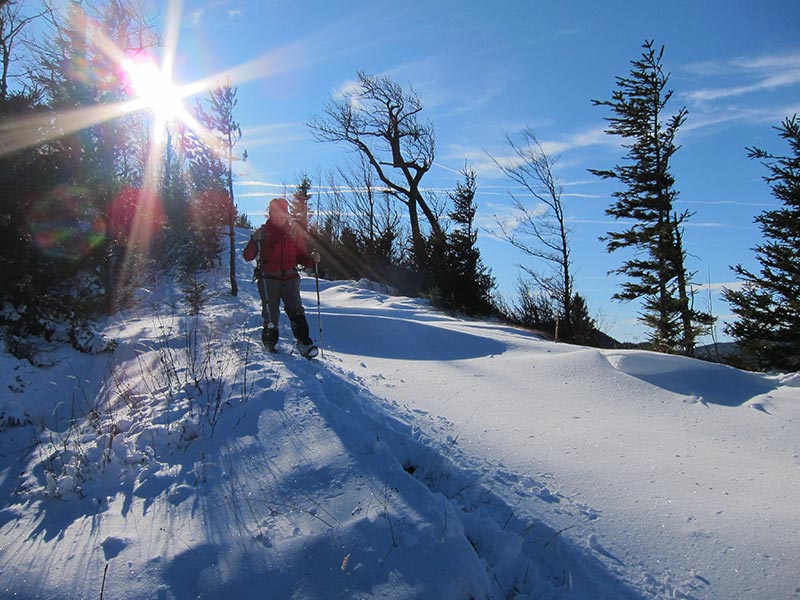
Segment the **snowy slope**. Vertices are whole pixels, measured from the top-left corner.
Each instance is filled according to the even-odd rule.
[[[0,353],[0,597],[41,598],[347,598],[800,598],[800,381],[797,376],[753,374],[703,362],[636,351],[603,351],[552,343],[504,325],[448,317],[419,301],[387,295],[363,282],[320,282],[324,356],[312,363],[290,353],[289,321],[282,322],[283,353],[275,358],[261,349],[259,303],[247,263],[239,262],[240,296],[229,296],[224,271],[207,275],[212,296],[200,318],[189,317],[176,283],[167,277],[147,283],[136,306],[101,325],[104,337],[118,341],[114,354],[84,355],[56,343],[39,346],[39,368]],[[312,331],[319,338],[314,280],[306,278],[302,287]]]

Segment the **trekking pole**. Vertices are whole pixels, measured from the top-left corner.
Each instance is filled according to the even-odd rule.
[[[316,289],[317,301],[318,322],[320,343],[319,344],[320,352],[321,356],[324,356],[323,347],[323,331],[321,318],[321,314],[320,291],[319,286],[318,263],[314,261],[314,269]]]

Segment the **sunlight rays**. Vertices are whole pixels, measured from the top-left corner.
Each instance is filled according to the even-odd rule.
[[[172,83],[172,69],[174,48],[176,44],[180,1],[170,2],[170,20],[167,39],[172,42],[160,67],[151,62],[137,61],[126,55],[108,35],[81,10],[77,9],[72,13],[73,25],[77,30],[84,31],[96,46],[120,71],[136,93],[136,98],[58,111],[0,124],[0,155],[9,154],[30,147],[47,143],[84,129],[136,112],[150,111],[155,115],[154,134],[157,127],[163,129],[169,121],[179,120],[192,127],[198,127],[199,123],[191,117],[183,104],[183,99],[215,87],[210,83],[177,86]]]
[[[396,19],[390,18],[379,10],[369,8],[236,65],[186,84],[176,84],[173,80],[183,6],[182,0],[171,0],[167,3],[161,59],[157,61],[141,49],[132,54],[122,49],[103,28],[75,4],[70,16],[72,29],[90,48],[90,63],[77,51],[78,58],[63,75],[79,86],[99,81],[102,88],[94,91],[113,98],[107,102],[80,105],[0,122],[0,157],[57,142],[68,145],[82,144],[82,137],[74,134],[133,114],[145,113],[150,116],[145,146],[142,178],[136,187],[124,187],[99,208],[98,220],[108,222],[97,231],[114,242],[121,252],[118,265],[120,282],[135,277],[150,254],[154,236],[164,217],[164,206],[160,197],[166,157],[173,138],[179,130],[190,131],[211,151],[224,160],[228,152],[219,136],[205,127],[185,104],[187,99],[219,87],[221,81],[228,80],[237,85],[244,82],[269,79],[284,74],[307,69],[350,53],[364,53],[387,37],[398,35]],[[85,194],[73,194],[70,200],[91,207],[105,191],[88,189]],[[118,236],[114,233],[113,212],[129,210],[125,220],[125,231]],[[353,22],[370,21],[377,26],[367,35],[352,36]],[[77,235],[86,227],[77,217],[71,225]],[[80,173],[64,173],[76,182]],[[64,190],[79,189],[68,181]],[[269,127],[267,136],[273,138],[274,131]],[[266,141],[262,139],[253,141],[260,146]],[[78,146],[74,155],[79,155],[82,149]]]
[[[133,100],[97,105],[43,114],[21,119],[0,123],[0,155],[10,154],[34,146],[38,146],[90,127],[146,108],[142,100]]]
[[[361,19],[372,20],[385,17],[369,9],[309,34],[300,39],[264,53],[239,65],[220,71],[188,84],[178,85],[172,81],[174,60],[177,49],[183,0],[171,0],[168,4],[163,59],[160,66],[130,68],[136,62],[124,53],[108,35],[81,10],[75,10],[76,26],[86,31],[103,54],[122,70],[130,74],[144,68],[148,78],[161,82],[161,93],[157,93],[156,83],[145,83],[144,92],[129,100],[58,111],[51,114],[33,117],[11,123],[0,123],[0,156],[52,141],[78,131],[131,113],[150,110],[156,115],[167,113],[171,118],[155,120],[180,121],[197,133],[201,140],[211,142],[215,137],[186,110],[183,100],[218,87],[220,82],[228,78],[236,84],[259,79],[267,79],[289,72],[297,71],[354,52],[364,52],[382,38],[378,31],[352,39],[352,23]]]

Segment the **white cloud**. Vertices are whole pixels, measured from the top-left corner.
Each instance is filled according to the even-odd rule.
[[[705,87],[683,94],[690,101],[701,103],[742,96],[762,91],[769,91],[800,84],[800,51],[795,53],[754,57],[741,57],[727,61],[697,63],[684,67],[682,71],[708,79],[717,78],[734,79],[733,83]]]
[[[731,282],[720,282],[714,283],[714,282],[692,285],[692,289],[696,292],[705,292],[720,293],[726,289],[737,291],[743,288],[744,283],[740,281],[735,281]]]
[[[473,170],[482,178],[492,180],[501,179],[505,177],[495,161],[505,167],[514,167],[522,163],[522,159],[514,154],[508,145],[498,143],[491,149],[451,144],[446,151],[441,154],[439,162],[456,162],[462,165],[465,159]],[[604,144],[618,145],[619,141],[612,136],[606,135],[604,127],[593,127],[588,129],[576,132],[557,140],[539,140],[543,150],[551,159],[559,158],[562,154],[588,147]],[[559,160],[555,166],[557,170],[566,167],[565,163]]]
[[[794,85],[800,83],[800,69],[795,70],[764,77],[760,80],[750,84],[744,85],[696,90],[687,94],[686,97],[690,100],[698,102],[705,102],[733,97],[742,96],[756,92],[773,90],[781,87]]]
[[[726,205],[730,205],[750,207],[774,207],[776,203],[756,202],[746,202],[726,200],[707,201],[701,200],[689,200],[679,199],[677,203],[680,204],[706,205],[711,206]]]
[[[742,68],[754,70],[777,70],[786,68],[793,69],[800,68],[800,52],[776,55],[767,55],[759,57],[749,58],[740,58],[732,61],[733,64]]]
[[[189,13],[188,16],[189,23],[193,26],[198,26],[201,24],[206,13],[206,8],[202,8],[196,10]]]
[[[361,88],[359,82],[354,79],[343,82],[332,90],[332,98],[339,100],[349,98],[361,92]]]
[[[243,129],[244,145],[249,149],[257,147],[281,145],[283,146],[295,143],[304,143],[308,141],[309,137],[309,132],[304,123],[298,122],[291,122],[287,123],[283,123],[259,125]]]

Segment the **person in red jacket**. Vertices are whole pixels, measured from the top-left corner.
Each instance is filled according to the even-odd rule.
[[[299,352],[306,357],[316,356],[318,350],[309,336],[309,328],[300,296],[300,277],[297,266],[310,267],[321,260],[317,251],[309,252],[303,234],[297,231],[290,220],[287,201],[283,198],[275,198],[270,202],[268,218],[265,224],[253,233],[243,253],[245,260],[251,261],[257,258],[256,276],[262,303],[262,316],[265,322],[261,340],[270,352],[276,352],[279,336],[278,323],[280,312],[280,302],[283,301],[284,310],[289,319]]]

